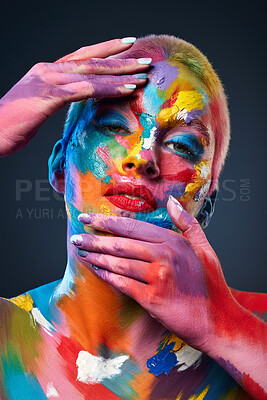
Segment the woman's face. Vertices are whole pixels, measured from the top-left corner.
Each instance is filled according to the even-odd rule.
[[[207,112],[209,99],[204,87],[185,67],[164,60],[153,64],[146,87],[138,90],[131,96],[119,99],[92,101],[87,102],[67,146],[65,180],[65,197],[68,215],[71,221],[81,212],[93,212],[135,218],[157,224],[171,229],[172,223],[165,208],[170,194],[179,200],[190,214],[196,215],[210,186],[211,170],[214,148],[214,135],[210,132]]]

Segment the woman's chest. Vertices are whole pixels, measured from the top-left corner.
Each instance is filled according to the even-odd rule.
[[[250,398],[220,366],[204,355],[200,355],[198,362],[189,366],[177,365],[167,372],[162,365],[163,372],[157,374],[150,365],[150,373],[147,367],[141,368],[130,355],[118,355],[107,359],[101,356],[92,354],[74,345],[70,346],[66,337],[66,344],[50,341],[50,345],[39,347],[34,359],[26,359],[22,348],[20,354],[14,350],[1,357],[1,383],[0,398],[10,400],[41,400],[45,399],[80,400],[92,400],[96,399],[107,400],[125,399],[130,400],[198,400],[235,399],[244,400]]]

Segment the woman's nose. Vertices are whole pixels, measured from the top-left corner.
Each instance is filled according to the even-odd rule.
[[[124,159],[122,164],[122,168],[125,172],[133,174],[134,176],[138,178],[139,177],[144,176],[150,179],[154,179],[160,176],[160,172],[159,168],[155,160],[151,158],[150,160],[148,159],[149,160],[142,158],[139,154],[136,156],[130,155]],[[136,157],[139,155],[140,158]]]

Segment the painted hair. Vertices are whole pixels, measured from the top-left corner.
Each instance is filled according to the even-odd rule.
[[[210,99],[209,107],[207,112],[207,116],[210,123],[210,127],[215,137],[215,149],[212,170],[212,175],[210,193],[218,186],[218,179],[226,159],[229,146],[230,136],[230,122],[226,96],[221,82],[209,61],[195,46],[177,37],[168,35],[149,35],[149,36],[138,38],[132,47],[128,50],[115,57],[122,58],[143,58],[148,57],[152,58],[152,63],[164,59],[184,65],[191,73],[195,75],[204,86]],[[68,141],[78,121],[86,102],[82,102],[72,103],[69,109],[65,123],[62,142],[64,155]]]

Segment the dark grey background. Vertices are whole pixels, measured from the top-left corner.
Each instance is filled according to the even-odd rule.
[[[203,1],[173,2],[165,1],[148,3],[144,1],[118,2],[104,0],[93,2],[88,1],[64,2],[10,2],[1,9],[1,96],[36,63],[42,61],[52,61],[82,46],[118,37],[166,33],[173,34],[192,42],[207,55],[224,83],[228,95],[232,122],[232,135],[231,150],[221,180],[221,188],[216,212],[206,232],[211,243],[220,259],[228,284],[240,290],[257,291],[267,291],[267,281],[265,235],[266,213],[266,134],[264,113],[266,105],[266,46],[264,1],[214,2]],[[62,215],[64,201],[56,200],[47,183],[47,160],[54,143],[61,134],[66,110],[62,110],[48,120],[33,140],[25,148],[9,157],[0,160],[1,187],[0,206],[1,219],[0,232],[0,264],[1,268],[0,295],[4,297],[12,296],[62,277],[66,260],[66,220]],[[33,186],[30,191],[21,195],[21,200],[16,199],[16,185],[22,180]],[[38,190],[38,184],[44,191]]]

